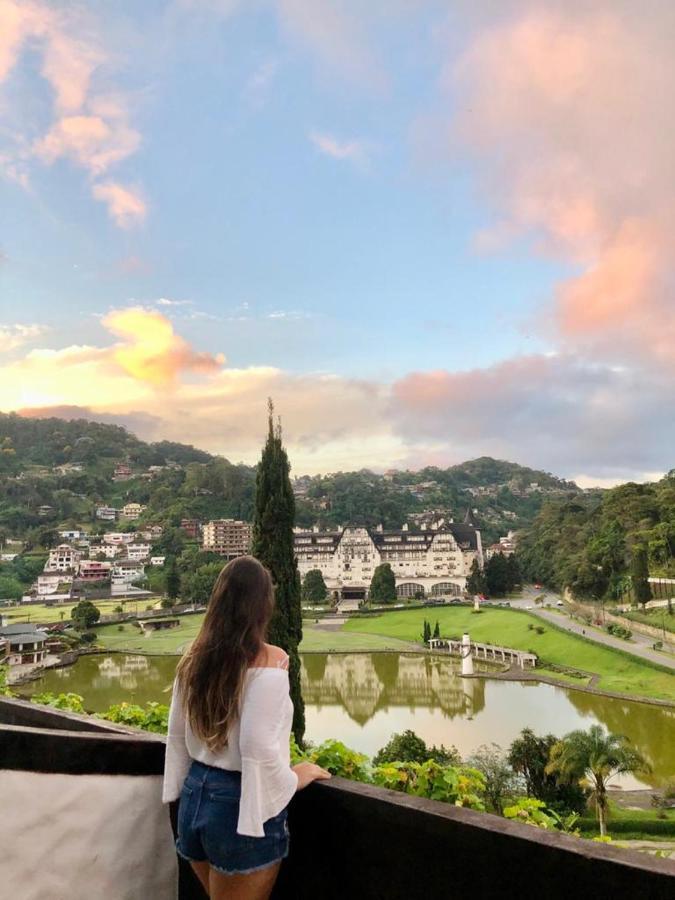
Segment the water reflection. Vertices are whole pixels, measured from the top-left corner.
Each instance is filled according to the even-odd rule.
[[[585,729],[596,722],[617,733],[625,734],[650,763],[654,772],[643,781],[654,785],[675,774],[675,710],[634,702],[628,702],[544,684],[461,678],[456,660],[431,658],[422,654],[358,653],[350,654],[303,654],[301,678],[306,707],[307,739],[316,742],[332,737],[371,756],[387,742],[393,733],[411,728],[429,743],[455,745],[463,756],[468,756],[482,744],[494,742],[506,748],[525,726],[539,733],[561,736],[574,729]],[[150,700],[167,703],[178,658],[114,654],[82,656],[74,666],[48,672],[25,692],[70,691],[83,695],[87,710],[100,711],[124,700],[142,704]],[[618,782],[625,788],[640,786],[636,780],[625,776]]]
[[[485,683],[479,679],[461,679],[456,660],[435,660],[425,655],[401,655],[386,653],[367,654],[305,654],[302,658],[302,691],[306,704],[316,705],[320,709],[325,706],[341,705],[355,722],[364,725],[380,710],[392,706],[399,707],[440,709],[447,717],[470,717],[485,708]]]

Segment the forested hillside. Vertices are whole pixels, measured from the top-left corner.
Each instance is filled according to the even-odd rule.
[[[555,588],[570,587],[576,597],[618,599],[626,589],[632,562],[641,553],[645,552],[650,576],[675,576],[675,469],[659,482],[652,484],[629,483],[610,490],[592,495],[582,495],[572,500],[546,503],[532,525],[519,540],[519,560],[524,574],[531,579]]]
[[[57,527],[104,527],[94,516],[97,504],[119,507],[131,500],[148,506],[139,524],[150,523],[177,525],[183,517],[202,519],[229,517],[250,519],[253,506],[255,467],[235,464],[190,446],[168,442],[146,443],[119,426],[81,420],[35,419],[0,414],[0,535],[19,537],[45,547]],[[416,472],[400,471],[378,474],[368,470],[295,479],[298,525],[332,527],[350,523],[398,528],[407,520],[412,528],[435,516],[461,520],[471,508],[487,544],[508,531],[530,525],[546,497],[581,497],[577,487],[552,475],[503,461],[485,457],[445,469],[429,467]],[[112,478],[118,464],[128,465],[132,474],[123,481]]]

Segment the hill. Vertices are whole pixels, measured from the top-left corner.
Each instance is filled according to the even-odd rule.
[[[637,548],[646,550],[650,576],[675,577],[675,470],[658,482],[647,484],[628,483],[606,491],[578,496],[572,499],[545,504],[519,542],[519,555],[522,571],[531,579],[558,589],[569,587],[577,597],[616,600],[627,590],[631,559]]]
[[[191,446],[172,442],[144,443],[123,427],[80,419],[32,418],[0,414],[0,529],[11,536],[28,537],[40,543],[40,533],[51,528],[102,525],[94,518],[96,505],[120,506],[132,500],[148,506],[141,522],[177,525],[182,518],[251,517],[256,468],[232,463]],[[416,472],[400,471],[377,474],[367,470],[297,478],[294,482],[298,525],[330,527],[350,523],[396,528],[407,521],[412,528],[439,516],[461,520],[470,507],[488,543],[508,530],[531,525],[545,498],[578,496],[578,487],[551,474],[486,456],[444,469],[428,467]],[[114,478],[115,468],[122,463],[132,471],[121,480]]]

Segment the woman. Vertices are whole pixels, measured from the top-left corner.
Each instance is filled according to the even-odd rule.
[[[315,764],[301,763],[291,768],[289,741],[294,707],[289,695],[288,657],[282,649],[263,642],[274,607],[274,589],[269,571],[255,559],[244,555],[227,564],[217,578],[199,634],[178,665],[170,710],[163,793],[164,803],[179,798],[177,852],[191,863],[210,900],[266,900],[270,895],[282,860],[288,853],[287,806],[294,793],[316,779],[330,778],[330,774]]]

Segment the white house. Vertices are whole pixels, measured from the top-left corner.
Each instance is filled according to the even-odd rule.
[[[104,543],[114,545],[129,544],[133,543],[136,537],[136,534],[132,532],[126,532],[118,533],[110,532],[103,535],[102,539]]]
[[[128,585],[144,577],[145,571],[144,566],[139,562],[124,559],[114,564],[111,571],[111,582],[113,586],[118,585]]]
[[[138,561],[147,559],[150,554],[150,544],[144,543],[135,543],[127,545],[126,552],[127,558],[130,560]]]
[[[96,508],[96,517],[102,520],[107,521],[115,521],[119,512],[116,508],[107,506],[100,506]]]
[[[81,556],[81,553],[69,545],[64,543],[50,550],[49,557],[44,568],[44,572],[66,572],[76,570]]]
[[[165,563],[166,556],[154,556],[150,558],[150,566],[163,566]]]

